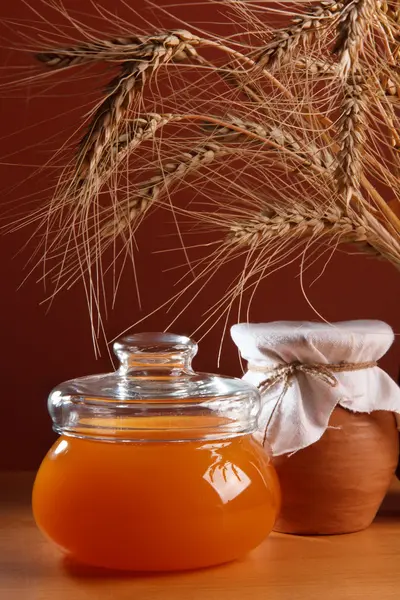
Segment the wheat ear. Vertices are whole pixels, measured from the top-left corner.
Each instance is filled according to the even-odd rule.
[[[377,5],[376,0],[347,0],[339,20],[337,40],[333,52],[337,54],[339,59],[338,75],[344,83],[343,98],[340,108],[340,116],[338,126],[338,140],[339,148],[336,175],[339,191],[343,193],[347,204],[351,201],[353,194],[359,192],[362,169],[362,163],[363,151],[366,138],[367,112],[366,86],[365,78],[360,65],[360,55],[363,49],[365,38],[369,35]]]
[[[307,207],[300,204],[293,204],[285,207],[272,207],[266,212],[247,220],[239,221],[230,225],[230,230],[227,239],[227,243],[235,245],[257,248],[261,245],[280,238],[287,239],[334,238],[342,243],[368,243],[368,226],[359,215],[349,216],[334,205],[326,209],[317,209],[313,207]]]
[[[365,40],[373,23],[373,18],[377,8],[377,0],[346,0],[345,4],[339,19],[337,40],[333,49],[333,53],[337,53],[339,58],[339,65],[342,78],[346,80],[348,76],[358,65],[360,53],[362,52]]]
[[[361,75],[356,74],[352,74],[344,87],[343,99],[341,105],[341,114],[338,123],[338,137],[339,151],[337,155],[337,163],[336,176],[339,192],[343,193],[348,204],[352,198],[353,194],[358,192],[360,187],[360,177],[362,166],[363,151],[366,139],[366,112],[367,108],[366,97],[366,86]]]
[[[169,189],[202,167],[210,164],[216,159],[229,152],[225,147],[209,142],[196,147],[163,164],[158,173],[148,180],[139,184],[138,192],[134,198],[129,198],[124,206],[119,206],[117,210],[118,214],[112,219],[104,224],[101,229],[101,238],[115,237],[131,229],[133,223],[142,215]]]
[[[127,37],[118,37],[107,40],[103,40],[90,43],[84,43],[74,46],[48,50],[36,54],[36,59],[50,68],[57,69],[61,69],[84,63],[99,61],[114,62],[121,62],[145,55],[153,45],[163,45],[170,35],[180,36],[186,39],[186,45],[181,49],[181,53],[177,52],[174,55],[174,61],[181,60],[190,57],[196,57],[197,53],[194,47],[188,42],[189,32],[182,30],[174,30],[171,34],[139,35],[134,35]],[[193,35],[192,39],[196,44],[196,39]]]
[[[181,119],[180,115],[152,113],[149,113],[138,116],[125,124],[126,126],[117,138],[110,151],[110,156],[121,158],[126,152],[135,150],[138,145],[144,141],[153,138],[158,129],[175,120],[176,121]]]
[[[331,23],[337,16],[339,12],[343,7],[343,3],[332,0],[326,0],[311,8],[304,14],[299,15],[293,18],[289,26],[276,31],[272,40],[259,53],[257,57],[257,62],[261,65],[268,65],[269,67],[286,62],[290,59],[290,54],[299,44],[309,41],[323,30],[326,25]]]
[[[135,97],[139,95],[147,82],[161,66],[166,64],[176,56],[181,56],[199,40],[184,30],[153,37],[150,42],[142,47],[122,65],[122,74],[116,77],[110,84],[107,95],[94,114],[87,133],[81,142],[77,162],[77,177],[82,180],[97,167],[105,148],[115,135],[122,120],[125,116]]]
[[[96,170],[92,172],[76,190],[77,197],[96,197],[108,180],[128,154],[135,151],[142,142],[153,139],[159,129],[170,123],[181,119],[180,115],[168,114],[148,113],[139,116],[127,122],[120,134],[115,139],[113,138],[109,153],[105,153]]]
[[[295,64],[296,68],[307,73],[312,76],[329,77],[334,77],[338,75],[340,68],[338,64],[330,62],[327,60],[323,60],[304,57],[300,57],[296,59]],[[379,73],[379,82],[383,92],[386,96],[393,97],[400,97],[400,86],[394,78],[393,79],[386,73]]]
[[[249,141],[257,142],[263,139],[272,141],[281,148],[286,149],[297,156],[302,162],[303,167],[315,166],[319,169],[329,169],[335,161],[332,155],[327,149],[320,149],[314,144],[295,137],[283,128],[276,125],[270,125],[266,123],[259,123],[249,120],[245,120],[233,115],[227,115],[223,121],[230,121],[233,126],[242,129],[241,133],[226,126],[215,127],[209,124],[203,125],[204,129],[211,131],[216,140],[228,142],[241,141],[246,137],[244,131],[258,135],[258,139]]]
[[[387,15],[396,23],[400,23],[400,6],[397,0],[393,0],[388,2],[384,0],[380,4],[380,9],[382,13]]]
[[[296,67],[301,71],[306,72],[312,76],[333,76],[337,75],[338,71],[338,67],[337,63],[332,63],[327,60],[323,60],[309,57],[300,57],[296,58],[294,63]]]
[[[76,46],[72,46],[44,51],[36,54],[36,59],[50,68],[57,69],[61,69],[84,63],[103,60],[122,60],[121,57],[126,56],[127,52],[132,51],[137,52],[137,49],[145,44],[147,39],[145,36],[134,36],[127,38],[118,38],[90,43],[83,43]]]

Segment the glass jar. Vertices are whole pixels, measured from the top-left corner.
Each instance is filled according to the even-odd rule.
[[[260,403],[257,389],[241,380],[206,374],[196,374],[190,366],[198,346],[188,338],[171,334],[155,333],[128,336],[113,346],[121,365],[115,373],[90,376],[69,381],[54,389],[49,398],[49,409],[55,429],[61,436],[46,456],[38,472],[33,491],[33,512],[39,528],[65,552],[79,562],[106,568],[143,571],[194,569],[226,562],[242,556],[259,544],[273,528],[280,502],[279,485],[268,455],[252,435],[256,429]]]

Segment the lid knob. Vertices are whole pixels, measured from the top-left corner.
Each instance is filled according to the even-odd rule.
[[[197,352],[198,346],[194,341],[187,337],[170,333],[151,332],[149,333],[140,333],[127,336],[118,341],[114,344],[113,349],[120,362],[120,367],[119,371],[123,374],[129,374],[131,371],[136,373],[141,370],[158,369],[168,369],[191,370],[191,361]]]

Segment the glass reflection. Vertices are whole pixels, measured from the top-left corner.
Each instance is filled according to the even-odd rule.
[[[222,457],[218,452],[218,446],[211,446],[210,444],[209,449],[214,460],[212,464],[207,470],[203,477],[213,488],[218,494],[222,502],[226,504],[236,498],[250,485],[251,481],[245,472],[236,465]]]

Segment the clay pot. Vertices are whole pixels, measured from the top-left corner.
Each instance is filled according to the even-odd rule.
[[[282,509],[274,529],[280,532],[299,534],[332,534],[347,533],[363,530],[371,524],[389,487],[398,462],[399,452],[399,441],[394,414],[384,411],[370,413],[354,413],[340,407],[336,407],[330,419],[330,426],[318,442],[290,456],[274,457],[274,464],[280,480],[282,492]]]
[[[399,455],[398,462],[396,472],[396,476],[400,481],[400,457]],[[399,433],[399,447],[400,445],[400,431]]]

